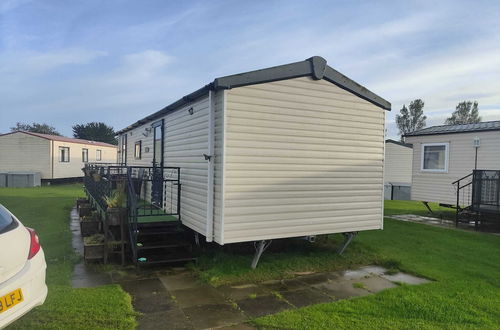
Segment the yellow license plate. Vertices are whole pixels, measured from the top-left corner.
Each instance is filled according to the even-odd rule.
[[[2,313],[20,303],[24,300],[23,296],[22,291],[21,289],[17,289],[1,297],[0,298],[0,313]]]

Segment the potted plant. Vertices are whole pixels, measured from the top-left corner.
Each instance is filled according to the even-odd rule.
[[[101,180],[101,174],[97,173],[93,173],[92,176],[94,181],[96,182],[100,182]]]
[[[76,202],[77,209],[79,209],[81,205],[85,204],[89,204],[89,200],[86,198],[78,198]]]
[[[103,259],[104,255],[104,235],[100,234],[95,234],[84,238],[84,256],[85,260],[99,260]]]
[[[120,225],[122,221],[126,215],[126,197],[123,184],[118,184],[117,189],[113,191],[111,195],[105,197],[105,201],[107,205],[106,215],[107,217],[107,224],[113,226]]]
[[[100,229],[100,222],[99,217],[96,211],[95,211],[90,214],[91,215],[83,216],[81,219],[80,223],[81,235],[84,237],[92,235],[99,233]]]
[[[91,215],[92,211],[92,206],[89,204],[91,203],[81,203],[79,206],[79,216],[82,217]]]

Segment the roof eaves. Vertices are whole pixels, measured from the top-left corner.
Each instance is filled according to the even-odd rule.
[[[430,131],[418,133],[419,132],[415,132],[404,135],[404,137],[426,136],[429,135],[438,135],[455,134],[474,133],[478,132],[495,131],[500,131],[500,128],[486,128],[482,129],[471,130],[457,131],[440,131],[436,132]]]
[[[386,143],[391,143],[405,147],[409,148],[413,148],[413,144],[406,143],[390,139],[385,140]]]
[[[369,102],[386,110],[391,111],[391,103],[372,92],[363,86],[357,83],[329,66],[327,66],[325,72],[324,79],[331,82],[339,87],[348,91]]]
[[[316,80],[324,79],[344,89],[373,104],[386,110],[391,110],[391,104],[384,99],[330,67],[327,63],[325,59],[319,56],[315,56],[305,60],[288,64],[232,75],[217,78],[211,83],[187,95],[149,116],[117,132],[117,135],[126,132],[143,124],[144,120],[147,122],[158,118],[167,113],[195,100],[201,96],[206,94],[209,90],[230,89],[245,86],[295,78],[310,76]]]

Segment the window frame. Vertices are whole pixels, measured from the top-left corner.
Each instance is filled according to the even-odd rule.
[[[84,163],[88,163],[88,153],[89,149],[87,148],[82,148],[82,162]]]
[[[70,161],[70,147],[63,146],[59,146],[59,163],[69,163]],[[62,153],[60,153],[64,150],[67,150],[67,160],[64,160],[64,157],[62,157]]]
[[[96,161],[102,161],[102,150],[100,149],[96,149]]]
[[[439,142],[437,143],[422,143],[421,146],[421,171],[423,172],[440,173],[448,173],[449,169],[449,142]],[[444,146],[445,150],[444,154],[445,156],[444,169],[428,169],[424,168],[425,152],[425,147],[429,147],[427,146]]]
[[[137,160],[141,160],[142,158],[142,140],[141,140],[134,142],[134,159]]]

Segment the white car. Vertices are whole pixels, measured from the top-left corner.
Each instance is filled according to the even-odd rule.
[[[0,329],[5,327],[35,307],[43,304],[46,298],[48,289],[45,282],[46,266],[45,257],[36,233],[33,229],[25,227],[13,214],[0,204]]]

